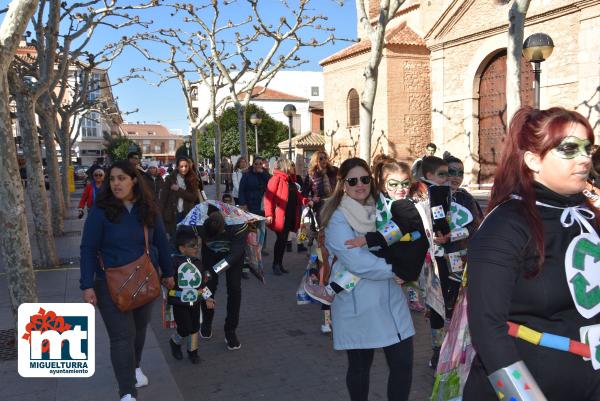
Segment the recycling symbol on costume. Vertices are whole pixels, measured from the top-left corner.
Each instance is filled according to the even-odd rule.
[[[202,277],[199,271],[195,265],[191,263],[188,258],[188,260],[180,265],[177,270],[178,271],[177,282],[178,285],[181,289],[194,288],[194,289],[199,287],[201,283]]]
[[[567,283],[578,312],[584,317],[588,319],[593,317],[600,312],[600,239],[597,235],[588,233],[582,233],[571,241],[565,255],[565,268]]]
[[[450,220],[450,229],[454,230],[457,228],[465,227],[465,226],[473,221],[473,216],[469,209],[455,202],[452,202],[450,208],[450,213],[451,217]]]
[[[581,342],[589,346],[590,348],[590,354],[592,365],[595,370],[600,370],[600,325],[592,325],[590,326],[585,326],[580,328]],[[584,360],[589,361],[590,358],[583,357]]]
[[[184,289],[182,290],[180,298],[182,302],[188,303],[192,303],[197,301],[198,297],[198,292],[197,290],[192,288],[187,288],[189,289]]]

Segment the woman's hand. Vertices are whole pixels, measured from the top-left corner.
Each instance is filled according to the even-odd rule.
[[[88,289],[83,290],[83,299],[85,303],[89,303],[95,307],[97,304],[97,298],[94,289],[90,288]]]
[[[208,309],[215,309],[216,305],[216,301],[212,298],[207,298],[205,302]]]
[[[357,247],[361,247],[367,244],[365,236],[359,236],[361,237],[356,237],[356,238],[345,241],[345,245],[346,245],[348,249],[356,248]]]
[[[176,184],[172,184],[170,188],[173,191],[178,191],[180,187]]]
[[[172,277],[167,277],[162,279],[162,285],[169,289],[169,290],[174,288],[175,286],[174,278]]]
[[[398,277],[399,276],[394,275],[394,276],[393,280],[400,286],[402,286],[403,285],[405,281]]]

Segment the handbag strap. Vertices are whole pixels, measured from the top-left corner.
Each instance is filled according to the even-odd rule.
[[[149,244],[148,233],[148,229],[146,225],[144,225],[144,232],[145,248],[144,253],[148,255],[149,257]],[[104,271],[106,270],[105,267],[102,256],[100,252],[99,251],[97,255],[101,270]]]

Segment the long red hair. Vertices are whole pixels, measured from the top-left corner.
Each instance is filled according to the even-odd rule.
[[[531,230],[536,250],[539,257],[536,271],[532,275],[538,274],[545,258],[543,226],[537,209],[535,205],[536,198],[533,186],[534,178],[533,173],[527,166],[524,160],[525,152],[529,151],[539,155],[543,158],[549,151],[559,145],[574,124],[581,124],[586,130],[589,141],[593,144],[595,140],[593,130],[587,119],[577,112],[558,107],[554,107],[546,110],[540,110],[529,107],[523,107],[516,112],[510,123],[504,149],[499,163],[496,168],[493,187],[487,213],[498,205],[510,198],[512,194],[517,194],[522,197],[522,205],[521,210]],[[599,213],[596,213],[596,224],[600,221]],[[589,207],[594,210],[593,206],[588,202]]]

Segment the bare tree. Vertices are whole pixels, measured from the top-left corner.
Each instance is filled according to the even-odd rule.
[[[282,16],[275,28],[259,13],[259,0],[247,0],[243,2],[232,1],[223,2],[211,1],[199,6],[184,3],[164,4],[173,10],[172,16],[180,15],[188,28],[187,32],[181,28],[161,29],[154,34],[139,38],[163,43],[168,46],[168,57],[160,57],[138,44],[138,49],[150,60],[167,64],[166,79],[177,79],[181,86],[188,110],[188,118],[192,126],[192,136],[209,117],[215,121],[215,133],[216,151],[215,158],[216,180],[220,183],[220,148],[221,138],[218,120],[222,107],[229,101],[233,102],[237,112],[240,137],[240,154],[247,156],[246,125],[245,111],[251,99],[254,89],[259,82],[266,87],[278,71],[284,68],[294,68],[306,62],[296,55],[300,48],[310,46],[321,46],[333,40],[332,29],[323,26],[319,23],[328,19],[321,15],[309,15],[309,0],[299,0],[297,7],[293,7],[286,1],[280,1],[292,16]],[[207,110],[195,110],[192,106],[192,87],[208,87],[210,99]],[[222,20],[227,11],[226,7],[239,9],[243,3],[247,4],[249,15],[236,21]],[[250,58],[255,51],[252,46],[259,42],[272,44],[263,57]],[[304,30],[329,32],[325,40],[304,39],[302,34]],[[219,96],[219,90],[226,86],[229,90],[227,97]],[[280,49],[288,45],[285,52]]]
[[[367,12],[366,3],[374,0],[357,0],[356,3],[358,20],[359,20],[368,36],[371,44],[369,61],[365,67],[363,75],[365,80],[365,84],[361,95],[360,110],[359,114],[360,122],[360,156],[370,164],[371,154],[371,140],[373,128],[373,108],[376,96],[378,77],[378,70],[383,54],[385,34],[388,24],[405,1],[406,0],[380,0],[379,10],[376,22],[371,21]]]
[[[524,25],[526,16],[531,0],[514,0],[510,8],[508,15],[509,24],[508,31],[507,56],[506,92],[507,110],[507,122],[510,122],[513,115],[521,105],[520,91],[521,85],[521,60],[523,48],[524,34]],[[505,4],[509,2],[506,0],[500,0],[500,3]]]
[[[15,150],[16,146],[12,130],[9,102],[9,88],[7,78],[7,72],[15,54],[22,35],[38,4],[38,0],[13,0],[6,11],[0,27],[0,182],[0,220],[4,223],[0,233],[0,256],[7,274],[8,290],[11,302],[13,315],[15,317],[19,305],[26,302],[37,302],[37,293],[26,219],[24,194],[18,170],[18,164]]]

